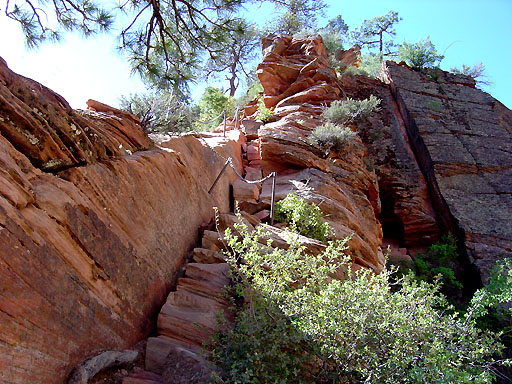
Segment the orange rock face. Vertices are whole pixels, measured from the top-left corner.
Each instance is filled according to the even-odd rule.
[[[135,119],[123,119],[115,114],[116,109],[112,108],[112,113],[107,114],[88,111],[74,111],[62,97],[37,82],[16,74],[10,70],[4,60],[0,58],[0,132],[7,139],[36,166],[43,170],[56,171],[73,166],[93,163],[99,160],[134,152],[149,147],[149,142]]]
[[[266,124],[259,129],[260,146],[263,174],[278,171],[277,200],[284,198],[286,194],[293,191],[309,201],[318,204],[339,238],[352,236],[349,244],[354,261],[359,265],[380,271],[384,264],[384,258],[380,248],[382,237],[381,225],[377,219],[380,209],[377,181],[375,173],[368,170],[364,162],[367,152],[358,135],[340,154],[326,156],[325,152],[309,144],[308,139],[314,129],[324,122],[321,116],[324,107],[340,97],[341,91],[336,74],[329,64],[327,54],[321,38],[299,40],[280,36],[271,41],[264,42],[264,56],[257,73],[264,90],[264,96],[266,107],[274,107],[274,121]],[[260,200],[270,202],[271,179],[264,184]]]
[[[126,348],[146,336],[151,330],[156,313],[164,302],[188,251],[197,241],[198,227],[212,218],[214,205],[222,211],[229,211],[229,185],[234,175],[223,177],[210,196],[207,192],[223,165],[223,160],[196,137],[160,138],[161,147],[136,152],[149,146],[149,139],[142,134],[134,119],[119,115],[116,111],[73,111],[62,98],[36,82],[14,74],[1,61],[0,70],[0,268],[0,381],[12,383],[63,383],[73,365],[100,350]],[[207,137],[203,139],[224,155],[232,156],[240,166],[240,138],[238,134],[227,138]]]

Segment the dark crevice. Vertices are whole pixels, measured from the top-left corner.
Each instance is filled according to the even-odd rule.
[[[435,175],[434,166],[427,147],[422,138],[414,119],[410,117],[408,110],[398,91],[391,82],[389,87],[394,101],[403,120],[406,128],[411,147],[419,167],[427,183],[430,198],[436,213],[438,225],[443,233],[452,233],[456,238],[460,257],[461,268],[465,271],[462,275],[462,282],[466,289],[465,295],[471,295],[478,288],[482,286],[481,278],[475,266],[470,262],[468,252],[464,242],[465,236],[465,232],[458,224],[458,220],[453,216],[447,203],[441,193]]]
[[[381,205],[381,212],[378,218],[382,226],[383,236],[385,238],[393,239],[397,239],[401,247],[404,247],[404,227],[402,222],[399,217],[395,213],[395,200],[392,195],[392,192],[388,191],[379,184]]]

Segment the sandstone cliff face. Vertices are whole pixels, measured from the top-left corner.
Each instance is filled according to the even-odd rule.
[[[317,203],[339,238],[351,236],[350,251],[356,264],[379,271],[384,266],[384,259],[380,247],[382,239],[381,225],[377,219],[380,208],[376,173],[368,170],[364,162],[368,152],[359,137],[349,144],[339,156],[326,156],[324,152],[308,143],[308,137],[314,129],[322,124],[323,120],[321,116],[324,106],[340,98],[341,91],[336,74],[329,64],[327,52],[320,37],[302,40],[289,37],[278,37],[272,40],[263,40],[263,59],[257,72],[264,91],[264,102],[269,107],[274,107],[273,121],[260,127],[258,132],[263,173],[278,172],[276,199],[284,198],[288,192],[294,191],[306,200]],[[270,179],[263,187],[261,199],[270,201]]]
[[[232,172],[227,171],[211,195],[207,192],[228,156],[232,157],[238,172],[253,180],[277,171],[277,200],[292,191],[319,206],[340,239],[351,234],[350,247],[356,269],[364,267],[380,271],[385,263],[381,248],[383,232],[408,248],[430,244],[444,231],[455,232],[484,280],[496,259],[512,256],[512,113],[501,104],[476,88],[469,78],[436,72],[428,76],[388,62],[384,82],[359,76],[338,76],[331,68],[321,38],[297,39],[282,36],[263,41],[263,60],[258,69],[265,105],[274,110],[270,121],[264,125],[248,118],[241,122],[249,141],[235,129],[225,138],[217,134],[175,136],[153,135],[154,147],[140,129],[136,117],[90,100],[88,111],[73,111],[63,98],[38,83],[13,73],[0,58],[0,380],[7,383],[62,383],[75,363],[101,350],[125,348],[147,336],[168,293],[177,280],[185,257],[198,239],[198,228],[212,217],[214,205],[224,212],[231,210],[230,190],[258,220],[267,218],[271,194],[271,179],[261,187],[240,183]],[[354,128],[358,135],[339,153],[328,154],[308,143],[308,136],[321,123],[324,106],[346,96],[361,100],[373,94],[381,99],[382,110]],[[245,109],[247,116],[255,112],[255,102]]]
[[[197,240],[199,226],[211,219],[215,205],[222,211],[229,211],[229,176],[222,179],[212,195],[206,193],[224,163],[196,137],[159,138],[163,148],[149,149],[149,141],[137,124],[137,118],[91,111],[73,111],[61,97],[39,84],[15,74],[1,61],[0,74],[0,275],[0,381],[7,383],[62,383],[74,364],[99,350],[126,348],[146,336],[154,325],[154,318],[176,278],[187,253]],[[220,151],[236,159],[240,154],[240,134],[234,133],[227,139],[205,138]]]
[[[512,256],[512,128],[510,111],[489,95],[475,88],[473,79],[463,76],[458,76],[440,71],[424,74],[387,61],[385,77],[399,106],[400,113],[406,124],[411,143],[428,186],[440,224],[443,228],[457,234],[462,239],[471,262],[475,265],[484,281],[487,277],[490,269],[500,259]]]
[[[378,179],[381,208],[379,219],[383,226],[384,236],[398,239],[405,246],[411,248],[419,246],[429,245],[439,239],[439,230],[436,220],[436,215],[431,202],[426,181],[418,165],[407,134],[407,129],[388,86],[381,81],[362,76],[341,75],[340,82],[343,92],[346,96],[358,100],[367,98],[371,95],[377,96],[381,101],[381,110],[372,114],[367,121],[358,123],[357,129],[368,151],[367,167],[376,171]]]

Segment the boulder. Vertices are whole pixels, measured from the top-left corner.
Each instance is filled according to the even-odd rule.
[[[233,196],[236,201],[241,202],[245,201],[252,202],[256,203],[259,198],[259,189],[257,184],[251,184],[239,179],[236,179],[233,184]]]

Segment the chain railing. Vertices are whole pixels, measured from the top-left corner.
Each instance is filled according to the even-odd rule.
[[[239,179],[246,183],[251,184],[257,184],[262,183],[268,179],[273,178],[272,182],[271,201],[271,207],[270,215],[271,225],[275,224],[274,223],[274,215],[275,193],[276,179],[277,175],[276,172],[272,172],[264,178],[257,180],[248,180],[239,174],[232,162],[232,158],[228,157],[223,167],[216,178],[214,182],[208,191],[209,195],[211,193],[218,182],[220,178],[226,169],[229,164]]]
[[[216,156],[224,160],[225,162],[223,167],[216,178],[214,182],[208,191],[209,195],[211,193],[225,171],[228,165],[229,165],[239,179],[248,184],[260,184],[273,177],[272,184],[270,216],[271,225],[274,225],[274,213],[276,180],[277,176],[276,172],[273,172],[261,179],[257,180],[247,180],[239,173],[234,165],[231,157],[225,158],[211,147],[201,136],[200,133],[196,133],[196,137],[214,152]],[[224,121],[223,135],[225,138],[226,130],[226,109],[224,109],[217,117],[209,121],[202,121],[195,119],[191,116],[190,117],[195,121],[201,124],[208,124],[216,120],[223,115]],[[238,118],[240,107],[237,107],[235,113],[235,128],[238,128]]]

